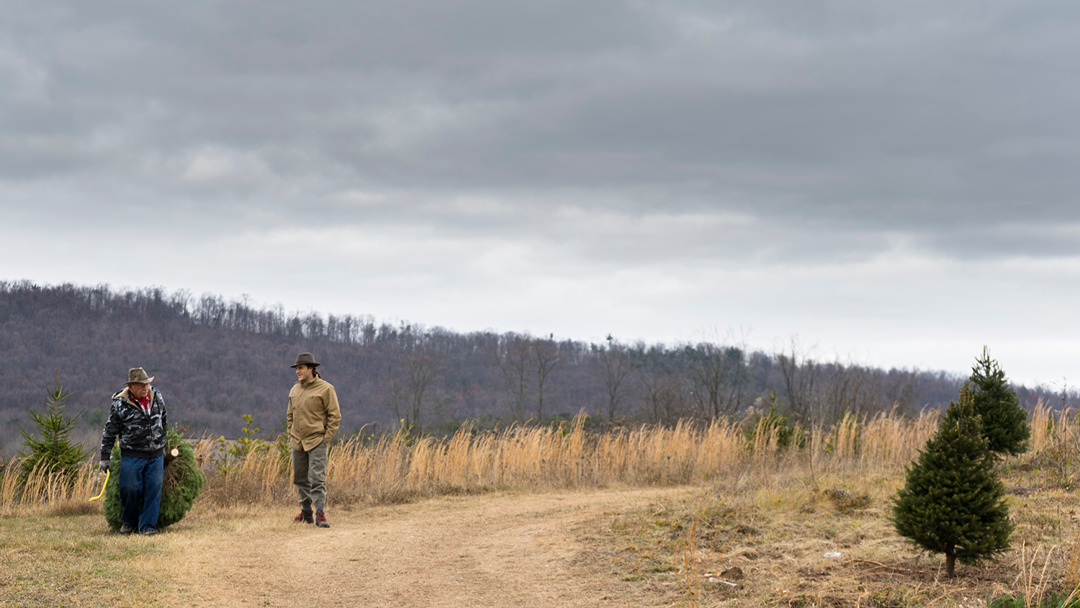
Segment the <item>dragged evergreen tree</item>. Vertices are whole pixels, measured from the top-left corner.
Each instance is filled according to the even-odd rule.
[[[181,520],[197,498],[205,482],[205,476],[199,468],[192,446],[179,435],[173,428],[169,427],[166,432],[167,441],[159,515],[156,527],[160,530]],[[122,524],[121,520],[122,508],[119,497],[118,485],[120,462],[120,446],[113,446],[110,459],[110,467],[114,474],[110,476],[105,493],[105,514],[108,525],[114,531],[118,531]],[[171,453],[173,449],[177,450],[177,456],[173,457]]]
[[[988,447],[979,416],[975,413],[973,395],[965,385],[958,400],[950,404],[936,434],[927,442],[914,465],[907,470],[905,485],[894,499],[892,518],[896,531],[925,550],[945,554],[948,577],[955,577],[955,562],[974,564],[1008,550],[1011,530],[1003,485],[994,472],[995,457]]]
[[[64,388],[59,379],[59,371],[55,375],[53,388],[47,389],[46,412],[40,413],[29,409],[28,416],[38,428],[39,439],[35,437],[19,426],[26,451],[19,451],[19,456],[23,458],[19,472],[19,484],[24,485],[32,471],[37,471],[61,475],[68,485],[72,484],[79,468],[87,462],[90,452],[81,445],[72,443],[70,439],[70,433],[83,411],[69,418],[64,409],[71,396],[71,392]]]
[[[987,438],[989,450],[997,454],[1019,454],[1026,451],[1030,432],[1028,413],[1019,403],[1019,399],[1016,393],[1010,386],[1003,372],[996,361],[991,359],[988,348],[984,347],[981,358],[977,358],[970,380],[973,395],[975,412],[981,417],[983,424],[983,434]]]

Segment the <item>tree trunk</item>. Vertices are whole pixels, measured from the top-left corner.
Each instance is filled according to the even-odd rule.
[[[950,579],[955,577],[955,566],[956,556],[954,551],[946,551],[946,563],[947,575]]]

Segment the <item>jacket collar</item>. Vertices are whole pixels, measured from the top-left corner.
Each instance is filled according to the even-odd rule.
[[[119,399],[128,404],[141,409],[138,403],[134,399],[130,393],[129,388],[126,387],[114,395],[114,400]],[[156,391],[152,386],[149,393],[151,407],[153,407]]]

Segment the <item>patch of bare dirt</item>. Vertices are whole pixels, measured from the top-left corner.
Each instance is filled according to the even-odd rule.
[[[685,488],[656,488],[536,494],[506,494],[433,499],[412,504],[328,511],[331,529],[289,523],[294,512],[284,511],[197,525],[186,532],[179,530],[169,534],[169,558],[173,592],[162,600],[189,606],[425,606],[429,607],[508,606],[640,606],[656,604],[656,594],[624,583],[617,576],[587,571],[578,558],[583,549],[581,529],[598,518],[686,492]]]

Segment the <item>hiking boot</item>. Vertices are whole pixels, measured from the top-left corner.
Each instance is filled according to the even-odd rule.
[[[135,531],[134,527],[127,524],[122,524],[119,530],[119,534],[126,535],[131,534]]]
[[[317,527],[328,528],[331,526],[327,521],[323,512],[319,511],[316,515],[316,523]]]
[[[141,535],[150,536],[158,534],[158,530],[156,528],[148,527],[139,532]]]
[[[308,510],[303,510],[293,519],[293,523],[305,523],[310,524],[314,523],[312,511]]]

